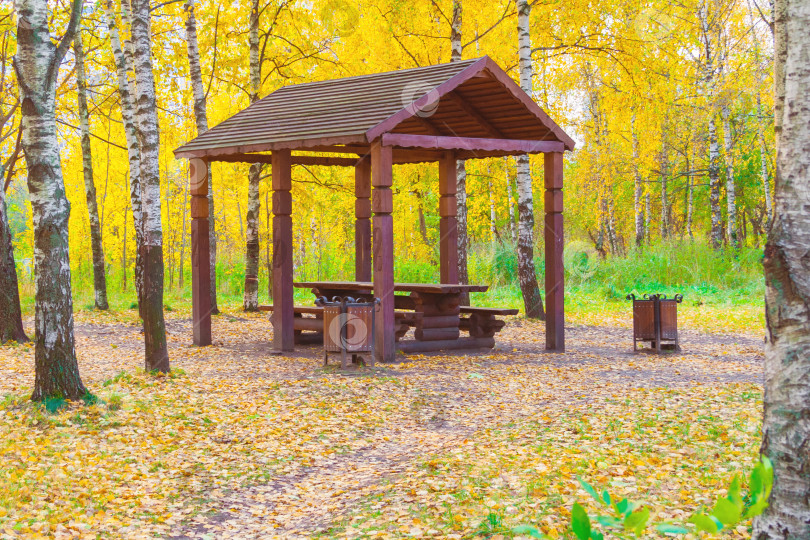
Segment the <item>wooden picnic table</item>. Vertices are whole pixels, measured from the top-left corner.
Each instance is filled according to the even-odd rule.
[[[414,327],[414,341],[398,341],[399,349],[405,352],[420,352],[447,349],[494,347],[494,338],[490,336],[482,337],[460,337],[462,325],[460,300],[462,292],[484,292],[489,289],[487,285],[394,283],[394,292],[407,294],[395,294],[394,305],[397,310],[412,310],[414,314],[408,315],[400,312],[396,339],[401,338],[410,326]],[[369,300],[373,295],[373,282],[348,282],[320,281],[318,282],[296,282],[293,286],[301,288],[310,288],[316,297],[324,296],[329,300],[336,296],[348,296]]]

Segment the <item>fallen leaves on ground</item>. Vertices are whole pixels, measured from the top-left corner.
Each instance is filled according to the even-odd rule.
[[[177,538],[358,537],[509,537],[511,526],[532,522],[552,536],[565,534],[571,504],[588,501],[575,476],[651,506],[659,520],[681,517],[720,495],[735,471],[748,471],[758,447],[761,403],[761,344],[754,336],[684,333],[684,353],[660,357],[631,354],[627,330],[577,326],[568,331],[568,352],[562,355],[544,353],[542,323],[511,318],[496,350],[464,355],[413,355],[395,364],[343,373],[333,367],[323,368],[317,348],[305,346],[288,358],[271,354],[271,327],[262,315],[227,315],[215,317],[215,346],[201,349],[190,346],[191,326],[185,313],[173,313],[167,323],[174,373],[158,377],[142,373],[142,335],[131,314],[78,316],[77,346],[84,382],[100,400],[94,405],[73,405],[53,415],[27,400],[34,372],[31,346],[0,347],[0,388],[6,395],[0,411],[0,533],[10,537],[173,537]]]

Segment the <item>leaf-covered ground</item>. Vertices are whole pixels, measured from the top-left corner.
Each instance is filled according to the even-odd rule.
[[[0,346],[0,391],[5,394],[0,411],[0,533],[4,537],[161,537],[182,538],[437,537],[446,538],[509,537],[512,526],[532,522],[552,536],[566,537],[571,504],[589,500],[575,476],[653,507],[656,520],[682,517],[719,496],[735,472],[748,472],[757,451],[761,424],[761,339],[754,335],[684,332],[682,354],[659,357],[631,354],[628,329],[581,326],[568,329],[568,353],[561,355],[543,353],[543,324],[512,318],[493,352],[460,356],[410,356],[395,364],[343,373],[332,367],[323,368],[316,347],[302,348],[289,358],[270,354],[271,326],[261,315],[215,316],[215,346],[203,349],[190,346],[191,325],[184,313],[168,320],[173,375],[159,378],[142,373],[142,335],[130,316],[80,314],[77,324],[78,351],[83,379],[100,401],[94,405],[72,405],[53,415],[27,400],[34,375],[31,346]],[[744,537],[744,529],[725,535]]]

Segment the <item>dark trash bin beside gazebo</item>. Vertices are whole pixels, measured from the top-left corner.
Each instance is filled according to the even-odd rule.
[[[195,345],[211,345],[210,292],[208,229],[208,164],[213,161],[272,164],[274,348],[280,351],[294,350],[291,167],[295,164],[355,167],[356,281],[373,281],[374,294],[381,302],[377,317],[375,350],[378,361],[393,361],[395,354],[394,261],[392,169],[395,164],[439,162],[441,284],[458,284],[456,213],[456,160],[543,153],[545,160],[545,237],[546,349],[564,351],[563,270],[563,151],[574,149],[574,141],[492,60],[487,56],[474,60],[283,87],[177,149],[174,156],[189,159],[192,229],[193,330]],[[343,157],[323,156],[340,153]]]

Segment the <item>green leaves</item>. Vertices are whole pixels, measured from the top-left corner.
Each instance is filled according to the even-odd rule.
[[[732,479],[725,497],[718,499],[709,515],[701,510],[690,517],[685,525],[669,522],[659,524],[654,527],[658,532],[669,535],[683,535],[694,531],[715,534],[721,530],[732,528],[741,522],[760,514],[767,506],[767,501],[773,485],[773,465],[767,457],[762,457],[753,469],[750,477],[748,494],[743,492],[741,476],[737,475]],[[606,507],[613,511],[613,515],[599,515],[595,519],[602,527],[619,531],[631,532],[637,536],[642,535],[648,526],[651,513],[649,509],[627,499],[614,502],[609,492],[605,489],[600,495],[596,489],[582,478],[577,477],[580,484],[599,506]],[[603,533],[591,529],[591,521],[585,508],[576,502],[572,509],[572,529],[578,540],[602,540]]]
[[[587,513],[583,507],[577,503],[574,503],[572,510],[572,529],[579,540],[589,540],[591,537],[591,525],[589,517]]]
[[[641,535],[646,527],[650,514],[649,508],[643,508],[626,516],[623,523],[624,529],[628,531],[633,531],[637,535]]]
[[[714,508],[711,513],[711,515],[718,519],[723,525],[735,525],[742,519],[742,501],[738,504],[728,498],[724,498],[718,500]]]

